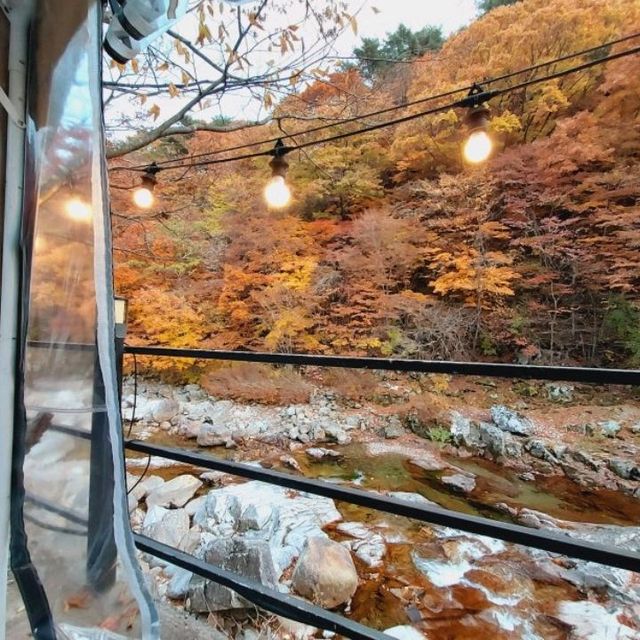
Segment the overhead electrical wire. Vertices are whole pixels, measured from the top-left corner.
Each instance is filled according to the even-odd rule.
[[[203,163],[193,163],[194,159],[213,156],[254,147],[275,143],[279,140],[297,137],[334,128],[355,122],[360,122],[369,118],[390,113],[451,96],[471,90],[475,85],[467,85],[449,91],[419,99],[402,104],[344,119],[337,122],[321,125],[289,134],[285,133],[263,140],[178,158],[159,161],[155,164],[162,170],[166,170],[188,166],[207,166]],[[593,53],[605,48],[640,38],[640,31],[576,52],[487,79],[482,80],[481,85],[486,86],[565,61]],[[558,72],[563,75],[576,72],[616,58],[637,52],[633,49],[593,60],[578,66]],[[135,165],[131,167],[113,167],[111,171],[122,170],[145,171],[149,165]],[[552,75],[532,80],[536,82],[543,82],[562,76]],[[510,90],[516,90],[523,87],[521,83],[514,86],[505,88],[500,95]],[[246,154],[232,159],[239,160],[258,156],[251,154]],[[418,117],[430,115],[430,111],[414,114]],[[270,151],[258,155],[273,155]],[[454,107],[446,106],[441,109],[445,110]],[[392,126],[396,121],[391,121],[387,126]],[[366,132],[366,128],[358,131]]]
[[[286,154],[296,151],[353,137],[408,122],[456,108],[467,108],[478,102],[485,102],[499,96],[514,92],[533,85],[551,81],[571,74],[580,72],[601,64],[635,54],[640,53],[640,46],[638,46],[550,74],[542,77],[532,78],[508,87],[493,89],[476,94],[426,110],[371,125],[352,131],[344,132],[331,136],[284,147],[280,152]],[[220,164],[261,157],[274,156],[274,150],[270,149],[223,158],[198,161],[167,167],[158,167],[163,171]],[[127,168],[134,171],[146,171],[146,169]]]

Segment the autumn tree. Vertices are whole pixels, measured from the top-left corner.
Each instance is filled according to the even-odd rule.
[[[167,136],[187,135],[196,131],[224,132],[256,126],[270,121],[271,106],[299,86],[313,80],[326,64],[327,55],[336,39],[346,29],[357,31],[356,17],[342,0],[297,3],[290,0],[263,0],[248,7],[227,5],[209,0],[197,0],[191,4],[186,17],[172,30],[148,47],[146,52],[124,66],[105,59],[105,102],[107,121],[116,131],[138,129],[137,133],[124,140],[113,138],[108,150],[109,157],[122,156]],[[252,96],[263,102],[263,114],[254,121],[231,122],[193,116],[194,110],[206,110],[233,92]],[[301,34],[306,30],[315,34],[315,40],[306,42]],[[168,99],[177,106],[167,107]]]
[[[498,143],[493,158],[482,168],[472,169],[460,163],[463,113],[452,110],[408,123],[290,153],[288,180],[294,197],[288,210],[268,210],[261,193],[270,173],[267,157],[203,167],[185,167],[160,173],[155,207],[142,213],[130,205],[129,190],[139,175],[126,171],[113,172],[113,218],[119,290],[145,303],[135,306],[133,331],[138,341],[224,348],[431,358],[493,359],[618,366],[637,363],[640,298],[640,192],[640,107],[637,100],[640,57],[629,56],[539,87],[513,93],[491,103],[490,130]],[[385,116],[359,117],[402,102],[406,93],[418,98],[598,43],[626,32],[640,19],[638,2],[591,0],[579,6],[566,0],[526,0],[490,12],[447,40],[437,63],[431,51],[412,62],[390,67],[403,81],[369,82],[356,70],[315,73],[313,81],[288,85],[290,94],[273,107],[274,121],[255,128],[213,134],[205,131],[164,137],[116,162],[122,166],[209,152],[283,135],[293,144],[358,130],[363,125],[384,121]],[[332,125],[327,131],[297,134],[299,128]]]
[[[636,2],[593,0],[577,3],[566,0],[557,0],[551,3],[541,0],[524,0],[498,11],[491,11],[446,41],[437,60],[430,61],[428,56],[413,65],[414,78],[409,97],[419,99],[511,72],[515,69],[595,46],[631,31],[640,18],[640,8]],[[592,69],[507,94],[489,103],[492,116],[490,126],[496,137],[499,147],[533,141],[552,132],[558,119],[588,106],[603,77],[604,67],[595,65]],[[398,128],[392,153],[399,169],[406,177],[431,170],[461,170],[460,141],[464,132],[461,121],[463,112],[451,112],[413,122]],[[578,59],[555,64],[499,84],[503,86],[536,76],[541,76],[582,62]],[[608,51],[605,47],[590,58],[606,55]]]
[[[484,14],[498,7],[507,6],[514,4],[522,0],[478,0],[477,5],[479,11]]]
[[[440,49],[445,41],[440,27],[427,26],[415,32],[402,23],[395,31],[387,34],[383,42],[376,38],[363,38],[360,46],[354,49],[354,55],[357,61],[357,67],[365,78],[372,80],[377,76],[397,66],[397,62],[410,60],[421,56],[426,52]]]

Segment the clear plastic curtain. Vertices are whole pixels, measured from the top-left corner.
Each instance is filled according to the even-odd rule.
[[[23,427],[16,450],[20,470],[14,477],[14,492],[20,499],[23,519],[26,535],[13,535],[12,559],[20,558],[19,583],[29,609],[30,585],[41,581],[58,637],[101,637],[107,630],[125,637],[157,637],[156,617],[137,564],[128,522],[115,365],[108,204],[106,199],[100,85],[101,6],[94,0],[74,0],[64,3],[39,0],[31,43],[25,220],[25,285],[23,375],[24,387]]]

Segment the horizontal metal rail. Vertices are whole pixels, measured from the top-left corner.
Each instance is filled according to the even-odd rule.
[[[134,541],[138,549],[231,589],[254,604],[273,613],[304,624],[314,625],[323,629],[344,635],[355,640],[391,640],[390,636],[299,599],[267,587],[258,582],[228,571],[161,543],[139,534],[134,534]]]
[[[313,366],[335,368],[379,370],[388,370],[404,372],[449,374],[458,375],[543,380],[588,383],[628,385],[640,386],[640,370],[525,365],[425,360],[391,359],[359,357],[333,356],[236,351],[186,349],[147,346],[125,346],[125,353],[141,356],[180,358],[273,364],[278,365]]]
[[[54,514],[76,524],[86,527],[88,523],[87,519],[76,513],[68,509],[61,507],[54,503],[45,499],[35,496],[32,494],[27,492],[24,499],[26,503],[32,504],[36,507]]]
[[[124,447],[128,450],[172,460],[329,498],[473,534],[487,536],[515,544],[640,573],[640,554],[632,551],[606,547],[553,531],[537,530],[517,524],[468,515],[427,503],[416,503],[357,489],[220,459],[194,451],[150,444],[134,440],[127,440]],[[520,365],[505,364],[370,358],[210,350],[179,349],[158,347],[125,346],[125,353],[144,356],[258,363],[277,365],[312,366],[352,369],[384,370],[421,373],[438,373],[501,378],[558,381],[598,384],[640,385],[640,370],[631,370]],[[258,583],[211,565],[199,559],[140,535],[133,535],[139,549],[228,587],[255,604],[277,614],[357,639],[378,640],[385,635],[292,597],[274,591]]]
[[[87,343],[73,343],[42,341],[33,341],[27,341],[27,347],[31,348],[40,349],[64,350],[77,351],[96,351],[96,345]]]
[[[135,440],[125,441],[125,449],[177,461],[238,476],[330,498],[433,524],[452,528],[542,550],[640,573],[640,554],[615,548],[611,548],[572,538],[567,535],[546,530],[540,531],[516,524],[501,522],[448,510],[435,505],[414,503],[349,487],[338,486],[324,481],[295,476],[246,464],[224,460],[196,452],[150,444]]]
[[[88,533],[86,529],[82,530],[50,524],[36,517],[29,513],[24,513],[23,515],[24,519],[41,528],[51,531],[68,535],[72,535],[80,537],[87,537]]]
[[[52,431],[78,438],[87,440],[91,440],[91,432],[85,431],[78,429],[70,427],[59,425],[50,425],[48,429]]]

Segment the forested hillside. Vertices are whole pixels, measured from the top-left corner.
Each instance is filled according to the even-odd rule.
[[[506,94],[491,101],[490,131],[497,145],[490,161],[479,167],[464,164],[460,150],[465,134],[463,111],[456,109],[288,155],[292,205],[276,212],[265,205],[262,192],[270,174],[267,157],[159,173],[155,206],[147,211],[136,210],[126,189],[112,188],[117,291],[130,300],[130,341],[163,345],[321,353],[636,367],[640,362],[640,54]],[[526,0],[490,9],[469,26],[446,40],[429,25],[409,25],[402,38],[415,35],[416,46],[368,41],[354,53],[361,59],[331,72],[318,68],[316,83],[281,101],[270,95],[281,122],[225,134],[203,133],[165,138],[139,152],[114,160],[112,165],[137,164],[214,151],[334,122],[339,125],[330,134],[359,128],[362,124],[339,124],[340,120],[444,92],[597,45],[637,30],[640,20],[639,0]],[[638,43],[632,41],[503,81],[505,86],[582,63]],[[114,186],[133,185],[140,179],[138,173],[117,171],[111,176]],[[392,53],[405,59],[377,65],[366,62],[372,51]],[[325,132],[293,137],[295,144],[325,136]],[[385,115],[365,119],[365,125],[384,121]]]

